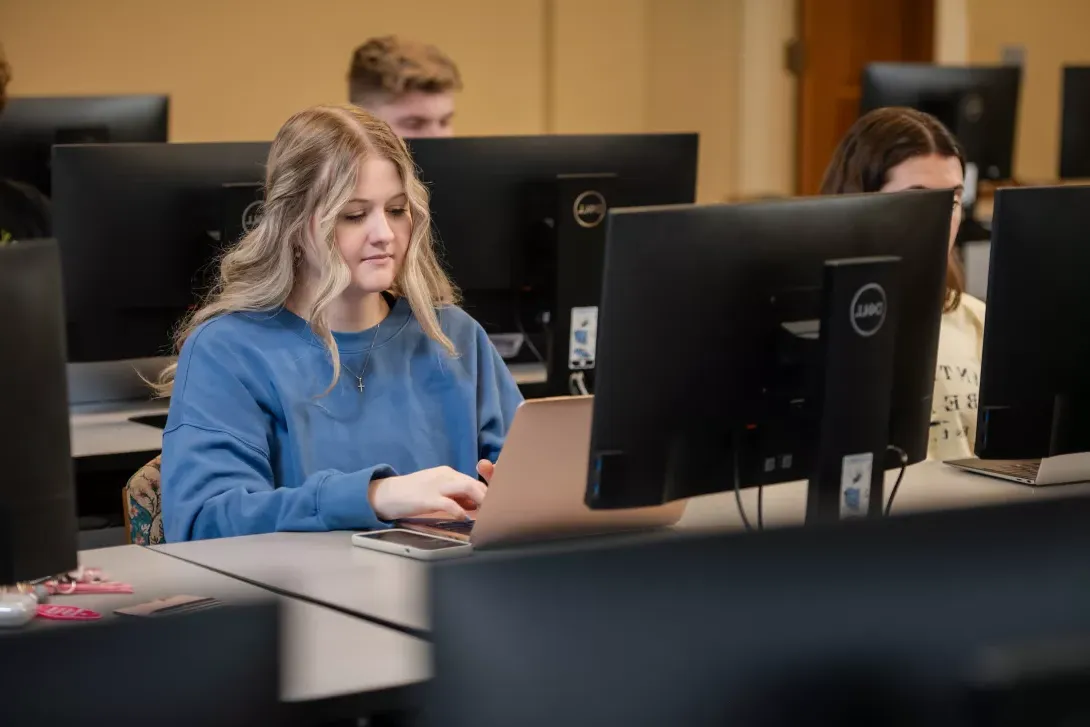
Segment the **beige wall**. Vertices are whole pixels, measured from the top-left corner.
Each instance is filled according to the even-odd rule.
[[[1061,67],[1065,64],[1090,64],[1090,0],[966,0],[968,6],[967,43],[970,62],[989,63],[999,62],[1002,47],[1008,45],[1022,46],[1025,50],[1025,63],[1015,160],[1015,175],[1026,180],[1053,180],[1058,172],[1059,118],[1061,100]]]
[[[934,59],[935,63],[947,65],[964,65],[968,60],[968,0],[935,0]]]
[[[785,48],[796,33],[795,0],[744,0],[740,15],[739,91],[736,102],[738,121],[737,148],[733,193],[744,198],[769,195],[786,196],[793,194],[795,189],[796,119],[795,78],[785,67]]]
[[[463,133],[541,133],[544,129],[543,0],[403,0],[399,2],[372,2],[365,0],[86,0],[0,0],[0,36],[15,71],[12,94],[48,94],[166,92],[172,95],[172,137],[176,140],[267,140],[291,113],[313,103],[347,100],[345,76],[353,47],[371,35],[410,31],[413,37],[439,44],[458,61],[467,82],[457,121]]]
[[[783,44],[793,33],[795,0],[407,0],[385,3],[348,0],[230,0],[0,0],[0,38],[15,69],[14,94],[166,92],[173,98],[172,137],[176,140],[268,139],[290,113],[309,104],[346,98],[344,77],[351,50],[365,37],[395,31],[438,44],[458,61],[467,82],[459,107],[460,134],[698,131],[702,134],[700,201],[713,201],[736,195],[786,194],[791,192],[795,134],[793,80],[783,69]],[[1057,159],[1060,68],[1064,63],[1090,63],[1090,0],[937,0],[936,55],[940,62],[996,62],[1004,45],[1023,45],[1027,61],[1015,173],[1032,180],[1054,177]]]
[[[388,4],[354,0],[229,0],[9,0],[0,3],[0,37],[15,70],[12,94],[62,94],[161,92],[171,94],[173,141],[268,139],[291,112],[314,103],[344,100],[346,93],[345,75],[352,48],[371,35],[398,32],[439,45],[459,62],[467,86],[459,101],[458,131],[462,134],[502,134],[697,131],[703,133],[700,199],[713,200],[729,195],[736,184],[738,37],[743,0],[408,0]]]
[[[698,182],[698,201],[716,201],[730,195],[735,185],[736,114],[739,65],[737,47],[742,0],[554,0],[550,3],[552,54],[548,130],[559,133],[696,132],[701,134],[700,176]]]
[[[549,111],[548,127],[551,133],[638,133],[646,130],[647,58],[645,38],[646,18],[646,3],[641,0],[552,0],[548,5],[551,9],[552,66],[550,76],[551,107]]]
[[[738,128],[737,117],[739,59],[737,54],[741,4],[740,0],[649,0],[645,38],[648,60],[647,123],[650,131],[698,131],[701,136],[697,199],[701,202],[721,201],[732,195],[735,188],[735,162],[737,155]]]

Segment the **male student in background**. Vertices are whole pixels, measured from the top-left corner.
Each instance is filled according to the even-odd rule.
[[[48,200],[32,186],[10,180],[0,179],[0,248],[17,240],[49,237],[51,233],[50,213]],[[11,71],[0,45],[0,115],[7,101],[7,88],[11,78]]]
[[[389,124],[395,133],[404,138],[448,137],[453,135],[453,120],[455,109],[455,94],[463,88],[459,71],[453,61],[436,47],[391,36],[370,39],[354,51],[348,76],[350,102],[365,109]]]

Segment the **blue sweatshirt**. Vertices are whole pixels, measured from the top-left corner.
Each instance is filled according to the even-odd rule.
[[[455,359],[425,335],[406,300],[398,299],[381,325],[361,333],[336,333],[343,369],[334,390],[322,397],[333,375],[329,353],[305,321],[286,310],[261,314],[231,313],[198,327],[181,351],[163,442],[162,473],[162,515],[167,542],[279,531],[312,531],[384,527],[369,505],[368,488],[371,480],[446,465],[475,478],[478,459],[496,460],[521,397],[513,378],[479,324],[460,309],[451,307],[440,310],[441,326],[459,351]],[[361,395],[357,379],[374,339],[374,346],[363,377],[365,389]]]

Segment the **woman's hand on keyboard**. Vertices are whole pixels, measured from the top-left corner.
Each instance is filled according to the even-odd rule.
[[[412,474],[372,481],[369,490],[369,498],[373,510],[380,519],[388,522],[440,511],[450,514],[455,519],[470,519],[467,510],[476,510],[484,500],[487,489],[482,483],[449,467],[444,466],[420,471]]]

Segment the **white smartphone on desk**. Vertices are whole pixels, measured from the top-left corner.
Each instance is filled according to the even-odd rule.
[[[466,556],[473,550],[469,543],[449,538],[398,528],[385,530],[357,533],[352,536],[352,542],[354,546],[365,548],[421,560],[435,560]]]

